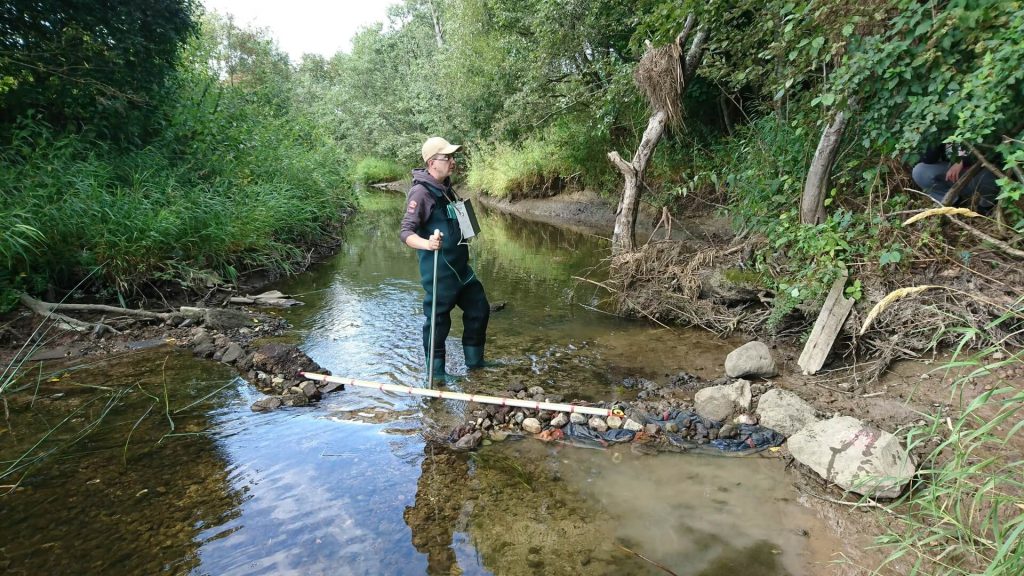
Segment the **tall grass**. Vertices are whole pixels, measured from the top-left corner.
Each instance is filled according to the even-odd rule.
[[[229,277],[240,270],[262,268],[285,273],[305,258],[301,245],[316,241],[353,201],[344,172],[330,148],[307,146],[272,134],[275,125],[260,129],[268,136],[251,145],[246,155],[232,157],[213,147],[185,152],[169,138],[138,150],[120,150],[82,135],[53,135],[43,126],[30,126],[17,133],[8,153],[0,158],[0,213],[7,232],[0,234],[0,251],[13,273],[40,276],[56,286],[69,286],[102,262],[105,282],[122,291],[154,279],[183,281]]]
[[[354,182],[365,185],[370,184],[395,181],[400,180],[408,175],[409,171],[404,168],[396,162],[374,157],[366,157],[357,162],[355,166],[352,170],[352,178]]]
[[[467,183],[472,189],[484,191],[493,196],[514,199],[525,197],[550,195],[567,186],[584,187],[599,191],[618,190],[619,177],[606,156],[612,145],[608,130],[596,125],[586,114],[577,114],[558,119],[538,133],[517,145],[502,144],[484,145],[475,150],[468,169]]]
[[[1021,452],[1021,432],[1024,427],[1024,391],[998,379],[995,385],[968,402],[958,417],[929,416],[926,425],[910,429],[906,439],[909,450],[932,446],[917,472],[917,480],[908,493],[890,506],[896,520],[877,542],[892,551],[876,573],[897,561],[909,563],[911,575],[956,576],[974,574],[989,576],[1017,576],[1024,573],[1024,459]],[[960,356],[969,343],[983,341],[987,331],[1004,322],[1020,331],[1024,317],[1024,301],[1018,301],[1015,308],[981,330],[965,329],[954,358],[944,367],[947,374],[957,374],[952,380],[952,396],[961,403],[973,378],[992,375],[1001,368],[1024,366],[1024,351],[1007,349],[998,341],[969,356]]]

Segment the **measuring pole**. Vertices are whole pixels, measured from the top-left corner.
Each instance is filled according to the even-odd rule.
[[[430,324],[429,347],[429,357],[427,369],[428,373],[428,389],[432,389],[434,350],[435,327],[436,311],[437,289],[437,280],[438,258],[440,250],[440,246],[434,252],[433,275],[432,302]],[[434,229],[434,235],[440,235],[439,229]]]
[[[416,395],[438,398],[524,408],[536,410],[543,410],[593,415],[606,417],[614,415],[612,408],[603,408],[570,404],[545,402],[530,400],[464,393],[411,387],[402,385],[381,383],[350,378],[344,378],[309,372],[299,372],[305,378],[311,380],[336,383],[348,386],[362,387],[401,394]]]

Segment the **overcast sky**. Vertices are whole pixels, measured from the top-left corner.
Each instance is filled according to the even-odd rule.
[[[243,26],[253,26],[269,29],[282,50],[288,53],[293,62],[298,62],[303,53],[315,53],[328,57],[340,50],[349,51],[351,38],[361,27],[385,19],[387,7],[398,0],[201,0],[207,10],[234,15],[236,24]]]

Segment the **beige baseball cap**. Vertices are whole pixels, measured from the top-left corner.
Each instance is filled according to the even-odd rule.
[[[435,155],[440,154],[452,154],[461,148],[461,145],[453,145],[443,138],[437,136],[428,138],[423,145],[421,150],[423,161],[426,162]]]

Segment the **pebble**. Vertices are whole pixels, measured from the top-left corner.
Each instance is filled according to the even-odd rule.
[[[534,418],[526,418],[522,423],[523,430],[532,434],[536,434],[542,432],[542,424],[538,419]]]

